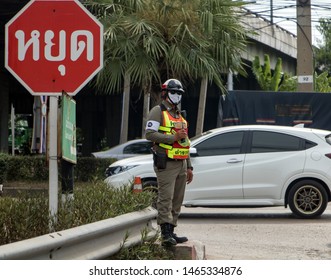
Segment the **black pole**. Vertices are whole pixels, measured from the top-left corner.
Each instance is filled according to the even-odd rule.
[[[63,159],[61,161],[62,185],[62,194],[64,195],[73,194],[74,180],[74,164],[70,162]]]

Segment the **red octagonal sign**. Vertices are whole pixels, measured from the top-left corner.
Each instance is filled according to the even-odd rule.
[[[64,91],[73,96],[103,67],[103,26],[81,3],[76,0],[32,0],[6,24],[5,66],[32,95],[60,95]]]

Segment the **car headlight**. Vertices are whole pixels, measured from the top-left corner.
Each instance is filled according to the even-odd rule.
[[[105,173],[106,177],[113,176],[111,175],[116,175],[123,172],[127,171],[137,166],[138,165],[131,165],[127,166],[111,166],[106,169]]]

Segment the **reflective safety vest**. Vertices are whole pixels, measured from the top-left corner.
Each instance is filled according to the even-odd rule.
[[[159,131],[165,134],[171,135],[172,134],[176,134],[176,132],[182,129],[185,129],[187,134],[188,130],[187,125],[187,121],[181,116],[178,118],[173,117],[167,110],[162,110],[163,121],[159,128]],[[161,143],[160,142],[159,146],[165,148],[167,156],[172,159],[184,159],[188,158],[190,145],[190,142],[188,138],[174,142],[172,145]]]

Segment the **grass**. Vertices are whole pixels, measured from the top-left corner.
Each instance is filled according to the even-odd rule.
[[[54,231],[58,231],[118,216],[124,214],[144,209],[152,204],[155,194],[152,192],[133,193],[130,188],[122,188],[118,190],[110,189],[102,182],[76,184],[74,191],[74,199],[63,203],[59,203],[57,217],[53,227]],[[0,245],[6,244],[42,235],[49,233],[50,216],[48,215],[49,211],[47,185],[38,184],[39,191],[30,191],[35,188],[32,183],[27,183],[25,190],[17,191],[13,183],[9,188],[15,189],[14,196],[6,196],[0,197]],[[114,259],[174,259],[173,253],[160,246],[157,238],[149,240],[143,235],[141,245],[128,248],[122,248],[119,253],[110,258]]]

